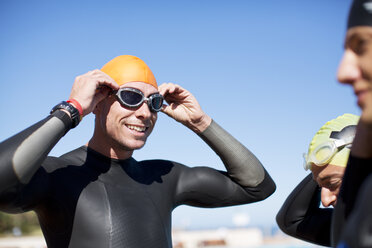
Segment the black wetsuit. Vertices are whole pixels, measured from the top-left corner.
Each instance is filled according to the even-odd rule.
[[[275,184],[257,159],[243,146],[214,122],[200,135],[222,159],[227,169],[227,173],[204,167],[191,168],[174,162],[163,160],[151,160],[138,162],[134,159],[118,160],[108,158],[86,147],[81,147],[60,157],[47,157],[47,153],[70,128],[71,120],[63,111],[56,111],[53,115],[3,142],[0,145],[0,210],[11,213],[16,213],[34,210],[38,216],[48,247],[127,247],[156,247],[163,248],[172,246],[171,231],[171,213],[174,208],[182,204],[201,207],[217,207],[249,203],[265,199],[275,191]]]
[[[331,246],[330,238],[331,226],[331,222],[333,210],[332,208],[320,208],[320,194],[321,190],[317,183],[313,179],[310,173],[290,194],[279,211],[276,217],[277,222],[281,230],[285,233],[291,236],[302,240],[320,245],[327,246]]]
[[[340,241],[346,241],[348,247],[372,247],[372,202],[371,198],[372,186],[372,159],[363,159],[350,155],[347,167],[344,176],[333,217],[332,228],[332,243],[335,247]]]

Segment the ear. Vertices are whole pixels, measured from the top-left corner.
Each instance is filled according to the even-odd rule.
[[[102,110],[104,108],[106,99],[103,99],[103,100],[97,103],[92,112],[93,114],[98,115]]]
[[[111,107],[111,105],[115,102],[115,98],[110,95],[109,96],[98,102],[94,108],[92,112],[93,114],[97,115],[103,112],[104,114],[106,110],[108,112]]]

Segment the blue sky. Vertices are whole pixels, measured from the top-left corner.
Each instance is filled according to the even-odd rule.
[[[60,101],[67,99],[75,77],[88,71],[101,67],[112,58],[124,54],[137,55],[148,64],[156,76],[158,83],[173,82],[182,85],[196,96],[205,112],[256,154],[277,183],[277,191],[268,199],[262,202],[242,206],[217,209],[201,209],[182,206],[175,210],[173,219],[175,227],[186,226],[191,228],[231,226],[233,215],[244,213],[250,216],[250,225],[270,226],[275,224],[275,215],[288,194],[307,173],[302,168],[302,155],[315,132],[327,121],[345,113],[359,114],[352,90],[337,83],[336,74],[339,61],[342,56],[347,14],[351,0],[303,0],[233,1],[74,1],[2,0],[0,4],[0,112],[1,118],[0,141],[5,139],[47,116],[51,108]],[[206,165],[218,169],[224,168],[218,157],[195,135],[185,127],[160,113],[156,128],[144,148],[134,153],[136,160],[159,158],[173,160],[192,166]],[[67,134],[52,151],[51,155],[57,156],[86,143],[92,135],[94,116],[87,116],[78,127]]]

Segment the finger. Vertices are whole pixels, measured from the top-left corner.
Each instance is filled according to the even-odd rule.
[[[164,83],[158,87],[159,93],[163,95],[164,96],[168,94],[169,94],[172,89],[172,85],[169,83]]]
[[[102,85],[96,93],[96,96],[101,96],[101,95],[105,97],[111,93],[112,92],[112,88],[109,87],[105,85],[103,85],[103,87]]]
[[[184,89],[180,86],[176,84],[172,83],[166,83],[168,84],[163,84],[162,90],[164,90],[164,92],[163,96],[167,95],[167,94],[171,95],[174,94],[178,94],[184,91]]]
[[[167,84],[166,83],[162,83],[158,88],[160,94],[164,96],[166,94],[167,88]]]
[[[113,89],[118,90],[119,86],[110,76],[103,72],[97,69],[95,69],[77,77],[76,78],[75,82],[79,82],[80,87],[81,86],[88,84],[87,83],[91,85],[90,87],[95,87],[97,91],[101,86],[107,86]]]
[[[167,115],[167,116],[171,116],[171,107],[169,105],[163,104],[163,106],[161,110],[161,112]]]
[[[177,85],[173,83],[169,83],[170,87],[169,93],[172,94],[176,93],[177,91]]]
[[[98,69],[99,75],[99,83],[100,85],[104,85],[109,87],[115,90],[119,89],[119,85],[107,74],[99,70]]]
[[[178,95],[174,94],[167,94],[164,98],[164,99],[168,104],[173,103],[179,102],[183,100],[183,98]]]

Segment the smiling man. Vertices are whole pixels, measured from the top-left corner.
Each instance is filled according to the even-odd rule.
[[[171,231],[171,213],[173,209],[182,204],[201,207],[219,207],[250,203],[265,199],[275,191],[275,184],[262,165],[252,153],[202,111],[197,101],[190,92],[175,84],[164,84],[158,87],[154,75],[146,64],[137,57],[126,55],[114,58],[99,70],[94,70],[76,78],[72,88],[69,100],[55,106],[48,117],[0,144],[0,209],[6,212],[15,213],[34,210],[38,216],[48,247],[156,247],[163,248],[172,246]],[[134,151],[144,146],[155,125],[159,110],[189,128],[200,137],[214,150],[224,163],[227,171],[220,171],[207,167],[189,167],[172,161],[158,160],[136,161],[132,156]],[[64,134],[78,125],[82,118],[92,112],[95,114],[95,127],[93,136],[87,144],[59,157],[51,157],[46,155]],[[163,98],[169,104],[163,105]]]
[[[340,247],[372,247],[372,202],[370,199],[372,188],[372,0],[354,0],[350,8],[348,20],[344,54],[340,63],[337,78],[342,83],[352,87],[356,97],[358,105],[362,112],[357,128],[356,134],[344,178],[339,197],[339,202],[336,207],[334,212],[333,233],[332,240],[335,247],[338,243]]]

